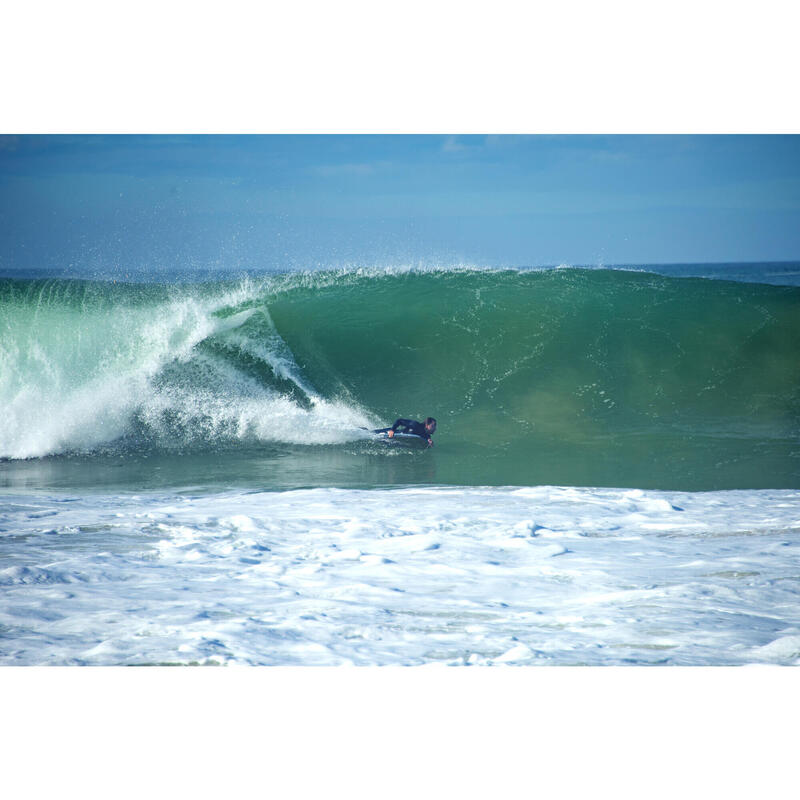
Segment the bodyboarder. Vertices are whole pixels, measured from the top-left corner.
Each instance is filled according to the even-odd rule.
[[[427,441],[429,447],[433,447],[432,434],[435,432],[437,423],[433,417],[427,417],[424,423],[414,420],[398,418],[390,428],[377,429],[372,432],[377,433],[385,433],[388,438],[392,438],[396,432],[412,434],[419,436]]]

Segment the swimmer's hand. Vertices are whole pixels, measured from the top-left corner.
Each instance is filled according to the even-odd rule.
[[[390,429],[387,431],[387,435],[390,439],[391,438],[394,436],[394,430]]]

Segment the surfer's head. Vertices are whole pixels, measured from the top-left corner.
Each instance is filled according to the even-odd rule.
[[[425,421],[425,427],[428,433],[431,434],[435,432],[437,424],[435,418],[429,417]]]

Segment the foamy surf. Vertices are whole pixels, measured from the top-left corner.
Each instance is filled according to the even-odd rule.
[[[320,489],[269,493],[229,492],[217,495],[3,496],[0,523],[4,556],[0,577],[0,664],[96,664],[433,665],[617,665],[628,664],[719,665],[800,663],[800,492],[752,491],[689,493],[559,487],[486,488],[420,487],[395,490]]]

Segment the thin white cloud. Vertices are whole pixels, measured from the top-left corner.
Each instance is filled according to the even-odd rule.
[[[388,167],[390,162],[382,161],[377,162],[357,163],[350,163],[319,165],[308,168],[308,173],[322,177],[343,177],[351,176],[355,177],[372,175],[379,171]]]
[[[441,148],[442,152],[447,153],[463,153],[475,149],[475,145],[469,145],[464,143],[456,136],[447,136],[444,141]]]
[[[534,135],[530,134],[490,134],[485,137],[485,145],[488,147],[510,147],[529,143]]]

